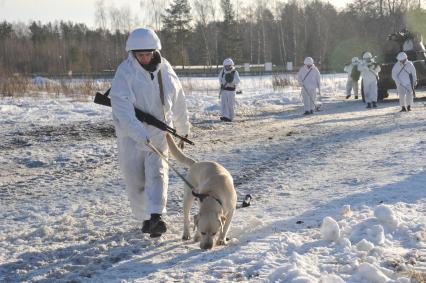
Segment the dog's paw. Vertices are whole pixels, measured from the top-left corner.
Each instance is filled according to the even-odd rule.
[[[189,233],[184,233],[182,237],[182,240],[189,240],[191,237]]]

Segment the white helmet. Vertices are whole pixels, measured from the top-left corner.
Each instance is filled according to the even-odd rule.
[[[309,57],[306,57],[304,60],[304,64],[307,65],[313,65],[314,63],[314,62],[313,58]]]
[[[402,61],[407,59],[407,54],[405,52],[402,52],[398,53],[398,54],[396,58],[398,61]]]
[[[160,40],[157,35],[153,30],[146,28],[139,28],[134,30],[130,33],[126,43],[126,50],[127,52],[133,50],[161,50],[161,44]]]
[[[359,58],[357,57],[353,57],[351,60],[352,64],[356,64],[359,63]]]
[[[372,59],[373,56],[372,55],[370,52],[366,52],[363,54],[363,58],[364,60],[367,59]]]
[[[234,64],[233,60],[230,58],[226,58],[223,62],[223,66],[229,66],[229,65],[233,66]]]

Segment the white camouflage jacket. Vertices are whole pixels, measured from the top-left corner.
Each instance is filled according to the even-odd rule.
[[[395,82],[397,86],[402,85],[411,89],[411,85],[410,74],[412,75],[413,81],[414,86],[417,85],[417,79],[416,70],[412,62],[407,60],[404,64],[400,64],[402,63],[398,62],[393,66],[392,73],[392,77]]]
[[[318,91],[320,91],[320,73],[317,67],[314,65],[310,68],[309,68],[305,65],[300,68],[300,69],[297,76],[299,84],[305,86],[307,89],[312,90],[318,88]]]
[[[370,63],[363,62],[358,65],[358,69],[361,73],[361,76],[364,83],[367,84],[375,82],[377,82],[378,78],[378,75],[381,70],[381,68],[378,64]]]
[[[141,122],[136,118],[134,108],[135,107],[154,116],[161,121],[165,120],[168,125],[176,128],[178,134],[183,135],[189,134],[190,127],[184,93],[180,81],[169,63],[165,59],[161,57],[161,62],[157,68],[152,74],[154,78],[151,78],[151,73],[145,70],[139,63],[131,52],[129,52],[128,58],[119,65],[112,83],[111,92],[111,101],[112,105],[113,121],[116,131],[117,137],[129,137],[139,143],[142,143],[141,148],[145,150],[148,149],[144,146],[147,136],[155,146],[163,151],[167,149],[167,144],[164,132],[150,125]],[[161,100],[158,79],[158,70],[161,70],[165,104],[163,108]]]

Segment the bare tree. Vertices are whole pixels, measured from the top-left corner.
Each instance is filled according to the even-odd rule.
[[[194,0],[193,4],[197,17],[196,16],[196,21],[199,25],[202,34],[204,46],[206,54],[206,62],[208,66],[211,66],[212,62],[211,57],[209,46],[207,38],[209,37],[208,32],[208,23],[212,20],[211,16],[214,12],[213,2],[206,1],[202,0]]]
[[[111,6],[109,9],[110,20],[111,24],[111,30],[116,31],[128,32],[134,27],[138,24],[139,20],[137,16],[132,13],[130,8],[128,5],[124,5],[120,8],[116,8],[115,6]]]
[[[239,25],[243,25],[244,30],[246,31],[245,38],[245,42],[248,47],[247,53],[248,55],[246,59],[249,63],[254,63],[255,53],[255,13],[253,5],[248,5],[242,9],[242,11]]]
[[[280,18],[277,19],[277,23],[279,31],[279,41],[280,55],[283,66],[285,66],[287,58],[286,44],[284,33],[285,35],[285,29],[283,23],[282,16],[280,13]]]
[[[214,47],[215,61],[216,67],[217,69],[220,63],[219,52],[219,29],[218,25],[219,19],[218,20],[219,14],[217,11],[218,9],[218,5],[217,1],[212,1],[213,5],[211,7],[211,11],[210,9],[212,19],[214,24],[213,25],[214,43]]]
[[[120,31],[121,29],[121,20],[120,13],[119,9],[113,6],[109,8],[110,21],[110,25],[111,25],[110,29],[114,31]]]
[[[146,24],[147,26],[151,26],[157,31],[162,29],[162,15],[164,11],[169,4],[171,0],[140,0],[139,5],[141,8],[145,18],[146,18]]]
[[[98,27],[102,29],[102,30],[106,30],[107,28],[107,14],[105,4],[105,0],[97,0],[95,4],[95,21]]]

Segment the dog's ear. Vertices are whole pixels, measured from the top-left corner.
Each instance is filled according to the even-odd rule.
[[[194,215],[194,226],[193,231],[195,231],[198,225],[199,218],[199,214],[195,214],[197,215]]]

